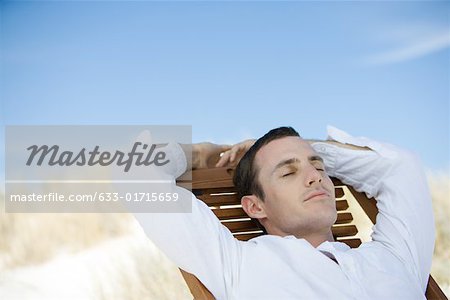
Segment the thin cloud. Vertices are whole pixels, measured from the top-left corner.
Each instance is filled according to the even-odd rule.
[[[446,30],[438,33],[430,34],[425,38],[416,39],[415,41],[411,41],[405,46],[381,53],[369,56],[365,61],[367,65],[376,65],[393,64],[403,62],[420,58],[450,47],[450,32]]]

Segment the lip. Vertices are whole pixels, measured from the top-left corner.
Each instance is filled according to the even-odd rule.
[[[320,198],[324,196],[328,196],[328,193],[326,191],[322,190],[315,190],[317,191],[310,192],[305,198],[304,202],[311,200],[318,197]]]

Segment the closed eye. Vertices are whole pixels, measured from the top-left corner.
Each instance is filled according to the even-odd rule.
[[[291,175],[295,174],[295,172],[288,172],[290,173],[283,174],[282,177],[287,177]]]

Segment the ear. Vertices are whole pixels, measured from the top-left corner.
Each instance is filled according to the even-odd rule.
[[[259,219],[267,217],[263,201],[258,197],[255,195],[246,195],[248,196],[243,196],[241,199],[241,204],[243,208],[244,211],[252,218]]]

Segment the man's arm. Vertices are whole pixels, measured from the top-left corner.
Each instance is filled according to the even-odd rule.
[[[178,266],[184,270],[193,274],[219,299],[227,299],[232,297],[233,282],[231,278],[235,278],[240,254],[240,245],[227,228],[223,226],[209,208],[201,201],[197,199],[188,191],[175,185],[174,177],[181,174],[186,168],[187,163],[185,157],[191,150],[190,146],[183,145],[184,154],[179,144],[172,144],[165,147],[165,152],[172,158],[170,163],[183,165],[180,170],[180,165],[168,166],[165,170],[169,174],[162,174],[163,179],[173,179],[172,192],[180,193],[180,199],[192,201],[192,213],[136,213],[135,216],[149,238]],[[208,165],[208,159],[223,150],[218,146],[211,144],[201,144],[192,146],[192,167],[196,168]]]
[[[325,143],[316,143],[312,146],[324,157],[329,175],[339,178],[343,182],[352,186],[357,190],[365,192],[370,196],[376,198],[379,212],[372,236],[373,241],[379,243],[391,251],[417,279],[424,292],[425,290],[430,270],[434,243],[434,224],[431,203],[431,199],[425,176],[418,158],[411,153],[391,145],[384,144],[364,138],[354,138],[334,128],[329,128],[329,136],[337,142],[355,144],[359,147],[368,147],[373,151],[362,151],[340,145],[335,142]]]

